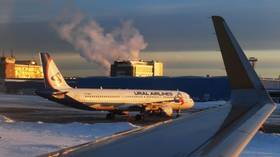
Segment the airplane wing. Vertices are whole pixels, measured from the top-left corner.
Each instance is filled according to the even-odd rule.
[[[151,156],[170,157],[203,156],[212,157],[235,157],[239,155],[274,109],[275,105],[264,88],[256,73],[251,66],[242,50],[222,17],[216,16],[212,17],[222,55],[232,91],[230,101],[225,105],[221,107],[211,109],[193,114],[192,115],[179,118],[170,123],[163,124],[153,128],[136,131],[120,137],[104,140],[75,151],[70,152],[63,154],[66,156],[94,156],[98,157],[119,156],[147,157]]]

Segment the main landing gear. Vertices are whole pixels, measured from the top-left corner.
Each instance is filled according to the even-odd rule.
[[[142,114],[138,114],[136,115],[135,116],[135,121],[139,121],[144,119],[144,115]]]
[[[135,117],[135,121],[140,121],[145,119],[148,120],[160,120],[168,118],[172,118],[172,116],[167,115],[163,110],[160,110],[156,111],[143,111],[136,115],[135,115],[134,119]],[[178,111],[177,114],[178,118],[180,115],[180,111]]]
[[[177,110],[176,114],[176,118],[180,117],[181,115],[181,110]]]
[[[107,114],[106,117],[107,120],[111,120],[115,119],[115,114],[111,112]]]
[[[112,120],[115,119],[116,114],[117,115],[128,116],[128,112],[120,111],[113,111],[109,112],[106,116],[107,121],[108,120]]]
[[[138,114],[136,114],[134,118],[136,122],[137,121],[144,120],[144,117],[148,114],[145,110],[141,110]]]
[[[116,114],[123,115],[129,116],[128,115],[128,113],[122,113],[110,112],[106,115],[106,119],[109,120],[114,120],[116,115]],[[139,121],[144,119],[144,113],[140,113],[140,114],[135,115],[134,119],[135,117],[135,121]]]

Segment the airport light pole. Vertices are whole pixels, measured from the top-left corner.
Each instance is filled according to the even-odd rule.
[[[257,63],[258,59],[254,57],[250,57],[249,60],[253,68],[254,69],[255,69],[256,61]]]

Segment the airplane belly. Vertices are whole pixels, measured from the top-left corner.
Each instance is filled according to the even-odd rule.
[[[95,110],[99,110],[110,111],[115,109],[116,108],[112,105],[97,104],[92,104],[88,106],[95,109]]]

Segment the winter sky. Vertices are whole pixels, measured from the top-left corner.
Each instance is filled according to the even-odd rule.
[[[78,75],[84,76],[105,75],[103,68],[95,63],[90,63],[80,56],[80,52],[67,42],[61,39],[59,35],[53,28],[53,24],[59,20],[61,16],[69,18],[81,12],[87,20],[96,20],[105,32],[110,32],[124,21],[129,20],[133,21],[133,25],[143,36],[145,41],[148,45],[140,54],[141,59],[151,59],[163,61],[165,64],[165,75],[173,76],[192,75],[225,75],[219,49],[211,21],[210,16],[215,15],[223,16],[248,56],[254,56],[258,58],[257,71],[260,76],[267,77],[278,77],[280,65],[280,1],[276,0],[237,0],[233,1],[215,0],[210,1],[202,0],[138,0],[134,1],[128,0],[87,0],[83,1],[73,0],[0,0],[0,48],[5,49],[5,54],[9,54],[9,50],[13,49],[17,58],[27,59],[32,57],[37,58],[37,51],[49,51],[53,56],[64,74],[69,76]]]

